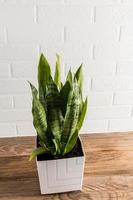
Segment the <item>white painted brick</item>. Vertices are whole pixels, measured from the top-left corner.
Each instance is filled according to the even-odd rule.
[[[100,60],[91,60],[93,61],[89,60],[88,63],[88,67],[89,75],[93,77],[96,76],[109,76],[109,77],[114,75],[115,73],[116,67],[116,63],[112,61],[107,60],[103,59],[105,60],[98,59]]]
[[[115,85],[116,83],[116,89],[119,90],[132,90],[133,88],[133,79],[131,77],[128,77],[124,78],[117,78],[116,81]]]
[[[29,77],[36,78],[37,76],[37,68],[38,64],[33,62],[13,62],[11,68],[12,66],[12,73],[13,77],[24,78],[22,77],[26,78]]]
[[[83,5],[79,6],[74,6],[68,5],[70,6],[64,5],[52,5],[50,6],[40,6],[38,9],[38,15],[39,15],[38,19],[39,23],[44,24],[45,24],[46,27],[50,25],[49,24],[59,25],[63,25],[65,26],[70,24],[71,21],[71,24],[75,25],[80,23],[81,24],[86,24],[91,22],[91,8],[87,6]]]
[[[133,4],[133,1],[131,0],[123,0],[123,3],[128,4]]]
[[[25,109],[26,108],[31,109],[32,99],[30,95],[15,95],[14,98],[14,107],[18,109]]]
[[[115,4],[121,2],[118,0],[101,0],[103,1],[95,0],[83,0],[85,1],[79,0],[72,0],[74,1],[69,0],[65,0],[66,3],[72,5],[73,4],[77,4],[81,5],[85,4],[92,5],[107,5],[114,4],[117,5]]]
[[[104,132],[107,132],[108,124],[108,120],[92,120],[86,119],[80,132],[83,133],[93,133],[102,132],[100,133]]]
[[[121,78],[118,77],[114,78],[93,78],[92,85],[92,89],[95,91],[106,91],[121,90],[132,90],[133,88],[133,79],[131,78]]]
[[[16,136],[16,129],[15,125],[10,123],[11,124],[7,123],[0,123],[0,137],[11,137]]]
[[[3,122],[11,122],[26,121],[32,121],[32,117],[31,110],[26,110],[22,109],[24,110],[0,110],[0,121]]]
[[[13,107],[13,101],[11,96],[0,96],[0,109],[8,109]]]
[[[95,93],[97,92],[92,92],[88,94],[89,102],[89,106],[107,106],[111,105],[113,97],[112,93],[99,92]]]
[[[92,89],[95,91],[113,91],[113,90],[115,87],[115,82],[114,78],[108,78],[110,77],[106,78],[93,78],[92,83]]]
[[[133,43],[133,29],[131,25],[124,25],[122,28],[121,38],[121,42],[125,42],[129,44],[132,43]]]
[[[10,67],[8,63],[4,63],[0,62],[0,78],[5,78],[10,76]]]
[[[133,92],[118,92],[115,94],[114,103],[116,105],[133,105]]]
[[[36,0],[36,3],[39,5],[43,5],[46,4],[44,5],[49,4],[59,4],[64,3],[64,0]]]
[[[63,0],[29,0],[31,1],[25,0],[3,0],[6,2],[4,3],[13,4],[17,4],[15,3],[22,5],[20,4],[25,4],[36,5],[34,4],[40,5],[44,5],[49,4],[47,5],[52,4],[59,4],[63,2]]]
[[[36,135],[36,132],[33,126],[33,123],[31,122],[23,122],[21,123],[17,123],[17,135],[23,136],[30,135]]]
[[[37,25],[39,24],[30,25],[30,29],[26,28],[25,29],[25,24],[18,28],[19,27],[13,27],[15,28],[9,27],[8,30],[8,41],[11,43],[15,44],[19,43],[32,44],[39,44],[44,43],[49,41],[52,42],[57,41],[55,42],[60,42],[62,39],[63,30],[63,26],[56,24],[56,32],[55,29],[55,24],[53,23],[49,24],[47,27],[47,29],[45,25]],[[47,20],[49,20],[48,18]],[[24,34],[21,34],[22,33]]]
[[[86,24],[82,24],[80,23],[76,25],[70,23],[66,28],[66,41],[70,42],[77,41],[75,42],[81,41],[85,43],[86,42],[91,42],[95,44],[99,43],[99,42],[107,44],[105,43],[109,41],[115,42],[117,41],[118,33],[118,26],[114,25],[110,25],[110,24],[106,26],[106,31],[105,29],[105,25],[94,23],[96,24],[93,24],[89,25],[87,21]]]
[[[27,60],[28,61],[37,59],[37,47],[34,45],[14,45],[8,44],[6,45],[0,45],[0,59],[1,61],[6,60],[4,61],[10,60],[14,61],[15,60],[25,60],[23,61]]]
[[[92,120],[95,119],[114,119],[123,118],[127,119],[125,118],[130,118],[131,114],[131,106],[110,106],[100,107],[96,107],[92,106],[94,107],[89,107],[88,112],[88,118]]]
[[[17,94],[28,93],[28,95],[30,91],[30,87],[29,84],[26,79],[22,80],[23,79],[12,79],[8,80],[4,79],[5,80],[1,79],[0,82],[0,93],[3,94]]]
[[[133,78],[133,61],[122,61],[124,62],[119,62],[117,65],[117,74],[121,76],[132,76]]]
[[[104,58],[111,60],[123,60],[130,59],[130,61],[133,57],[133,46],[131,43],[130,45],[125,43],[109,43],[107,44],[103,43],[105,44],[100,44],[95,47],[95,58],[98,59],[106,59]]]
[[[122,5],[108,6],[97,6],[96,11],[96,21],[97,23],[106,24],[115,24],[119,25],[132,23],[133,15],[133,6],[131,5],[124,5],[120,4]]]
[[[35,5],[36,1],[37,0],[29,0],[31,1],[23,0],[4,0],[4,3],[7,3],[7,5],[14,4],[18,4],[16,5],[21,4],[26,4]]]
[[[133,120],[131,119],[118,119],[116,120],[110,120],[109,125],[109,130],[107,131],[114,131],[118,132],[131,131],[133,130]]]
[[[23,5],[20,6],[19,4],[12,5],[7,3],[8,4],[2,3],[4,4],[0,4],[0,24],[4,26],[5,25],[9,27],[14,27],[18,26],[18,28],[22,26],[20,25],[25,25],[25,28],[28,28],[28,25],[30,28],[30,25],[34,23],[34,11],[33,6]]]

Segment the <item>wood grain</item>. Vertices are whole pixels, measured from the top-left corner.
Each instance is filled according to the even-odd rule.
[[[86,158],[84,180],[83,191],[72,192],[60,194],[50,195],[40,195],[39,186],[35,161],[31,162],[28,161],[29,154],[35,145],[35,137],[2,138],[0,140],[0,200],[133,200],[133,131],[128,133],[95,134],[83,135],[81,136],[85,150]]]

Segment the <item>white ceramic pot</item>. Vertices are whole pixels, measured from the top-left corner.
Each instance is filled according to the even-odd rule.
[[[58,193],[71,191],[80,190],[82,189],[83,176],[84,170],[84,165],[85,159],[82,146],[80,142],[81,151],[79,156],[74,157],[57,159],[47,160],[43,160],[39,161],[37,158],[37,167],[39,179],[41,194],[45,194]]]

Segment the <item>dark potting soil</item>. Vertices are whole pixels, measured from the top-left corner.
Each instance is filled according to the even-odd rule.
[[[75,157],[79,157],[84,156],[83,148],[81,142],[79,138],[78,138],[77,142],[73,150],[69,153],[63,156],[59,156],[61,157],[54,156],[48,153],[43,153],[45,154],[39,155],[37,157],[37,161],[51,160],[69,158]],[[38,142],[38,137],[37,139],[37,147],[38,147],[40,146]]]

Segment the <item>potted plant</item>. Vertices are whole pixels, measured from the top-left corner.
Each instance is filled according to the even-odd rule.
[[[58,54],[57,56],[54,79],[52,78],[50,65],[46,59],[43,54],[41,54],[38,67],[38,90],[30,83],[33,98],[32,105],[33,123],[37,133],[37,146],[35,150],[33,150],[30,156],[30,161],[36,157],[40,185],[41,193],[44,194],[57,193],[82,189],[82,185],[84,166],[84,162],[85,162],[83,149],[82,144],[79,137],[79,131],[83,123],[87,108],[87,98],[83,102],[82,91],[82,81],[83,83],[82,64],[78,69],[74,75],[72,73],[70,69],[69,71],[64,84],[60,81],[60,59]]]

